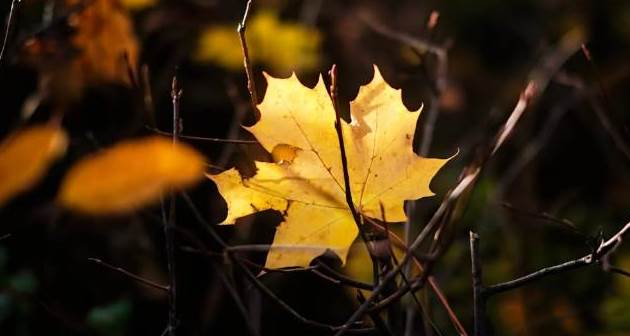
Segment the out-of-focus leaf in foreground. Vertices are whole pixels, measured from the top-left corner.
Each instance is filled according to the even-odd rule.
[[[64,131],[59,127],[50,125],[39,125],[20,130],[8,136],[0,145],[0,206],[13,197],[29,189],[39,182],[46,173],[51,164],[58,158],[64,154],[67,146],[67,137]]]
[[[174,144],[167,138],[154,136],[135,140],[126,141],[87,157],[76,163],[67,174],[62,184],[58,200],[63,206],[82,213],[95,215],[124,214],[161,199],[161,195],[172,188],[185,188],[195,183],[203,176],[205,165],[203,156],[189,146],[179,143]]]
[[[268,86],[264,101],[258,106],[261,113],[260,121],[248,129],[268,151],[281,160],[275,163],[256,162],[257,174],[250,178],[243,178],[235,168],[210,177],[217,185],[228,206],[228,213],[224,223],[233,223],[236,219],[262,210],[273,209],[284,212],[284,220],[277,229],[272,247],[267,257],[266,266],[272,268],[295,266],[305,266],[328,249],[334,251],[344,263],[350,246],[356,237],[358,230],[346,201],[343,175],[338,138],[335,128],[335,113],[332,102],[321,77],[315,89],[305,88],[295,75],[285,80],[267,76]],[[429,188],[430,181],[447,160],[424,158],[413,153],[412,143],[419,113],[408,111],[401,101],[401,92],[390,87],[376,69],[372,82],[361,88],[357,97],[351,104],[352,123],[341,122],[347,155],[352,194],[356,209],[365,217],[382,218],[381,205],[389,222],[401,222],[407,219],[403,207],[404,201],[433,195]]]
[[[320,32],[313,28],[296,23],[280,22],[276,13],[266,10],[262,10],[253,15],[247,24],[247,39],[251,62],[267,65],[277,71],[304,70],[312,70],[319,64],[319,51],[321,40]],[[196,57],[198,61],[214,63],[233,71],[243,69],[243,59],[241,47],[238,35],[236,31],[236,25],[216,25],[205,28],[200,37]]]

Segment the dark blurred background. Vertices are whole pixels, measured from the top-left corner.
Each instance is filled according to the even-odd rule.
[[[404,102],[411,111],[424,105],[416,137],[418,150],[442,159],[460,152],[436,177],[431,185],[437,196],[417,201],[414,230],[420,230],[479,146],[487,142],[506,119],[528,81],[536,81],[541,93],[524,115],[512,138],[490,163],[474,193],[463,220],[454,227],[452,244],[433,271],[459,318],[471,330],[472,304],[468,230],[479,232],[486,283],[492,284],[590,253],[601,237],[609,237],[627,222],[630,193],[630,136],[628,126],[630,59],[630,3],[622,1],[569,1],[557,0],[401,1],[255,0],[249,19],[248,34],[259,98],[265,94],[263,71],[283,78],[295,70],[303,84],[313,87],[319,75],[337,63],[342,107],[346,112],[359,87],[370,80],[376,63],[391,86],[402,89]],[[250,107],[236,27],[245,9],[245,1],[180,0],[23,0],[15,10],[0,74],[0,132],[3,136],[21,125],[41,122],[61,113],[72,142],[68,153],[36,188],[0,208],[0,236],[11,234],[0,241],[0,335],[160,335],[166,327],[168,304],[165,294],[86,260],[95,257],[162,284],[167,282],[163,235],[159,204],[122,218],[87,218],[57,208],[53,202],[61,178],[73,162],[89,153],[124,139],[172,130],[171,79],[176,73],[183,88],[182,106],[183,134],[202,137],[254,139],[237,125],[253,123],[257,117]],[[496,335],[630,335],[630,278],[589,268],[558,275],[490,299],[489,314]],[[179,335],[248,334],[238,310],[219,277],[231,277],[252,309],[259,311],[262,335],[290,334],[315,335],[327,333],[300,323],[249,285],[239,273],[219,265],[220,261],[182,249],[199,243],[212,247],[211,239],[184,202],[178,202],[177,259]],[[267,274],[260,279],[307,318],[334,324],[343,323],[357,305],[353,294],[310,273]],[[257,146],[186,140],[206,155],[213,171],[236,166],[247,172],[253,160],[268,160],[270,156]],[[216,229],[231,244],[270,243],[281,216],[271,210]],[[188,191],[196,207],[211,225],[224,219],[226,206],[210,180]],[[428,316],[435,326],[418,334],[456,334],[443,308],[430,291],[422,290]],[[630,249],[626,244],[615,254],[614,265],[630,270]],[[420,148],[425,123],[430,123],[436,120],[431,145]],[[440,52],[421,50],[400,39],[404,35],[430,44]],[[128,51],[129,73],[108,66],[121,60],[118,51]],[[7,18],[12,1],[1,0],[0,15]],[[251,253],[249,259],[263,265],[265,254]],[[364,266],[356,262],[349,274],[358,276]],[[593,61],[588,61],[579,45],[586,44]]]

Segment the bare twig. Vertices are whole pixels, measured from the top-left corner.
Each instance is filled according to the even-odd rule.
[[[543,277],[564,272],[592,264],[590,255],[584,257],[557,265],[549,267],[543,268],[537,271],[510,281],[486,287],[484,291],[484,295],[489,296],[518,288],[535,281]]]
[[[602,242],[594,253],[554,266],[544,268],[529,274],[510,281],[486,287],[484,291],[485,296],[489,296],[511,290],[525,285],[540,279],[549,275],[556,274],[583,267],[592,265],[597,263],[602,264],[602,268],[606,270],[605,263],[609,257],[621,243],[630,230],[630,223],[628,223],[615,234],[607,240]]]
[[[378,335],[389,336],[393,336],[393,332],[383,320],[379,314],[372,312],[368,312],[370,319],[374,322],[375,328],[379,331]],[[365,297],[361,291],[356,291],[358,302],[362,304],[366,301]]]
[[[205,220],[190,198],[186,193],[182,193],[182,197],[185,201],[193,213],[194,217],[222,248],[227,251],[227,257],[234,262],[256,288],[294,317],[305,324],[309,325],[330,331],[334,331],[340,329],[341,327],[318,322],[304,317],[277,296],[258,279],[244,264],[251,261],[244,261],[235,254],[230,252],[226,243],[213,229],[211,225]],[[355,334],[369,333],[373,332],[374,328],[355,328],[348,331]],[[216,253],[195,250],[193,249],[185,249],[196,253],[201,253],[212,257],[216,257]],[[291,270],[277,270],[280,272],[286,272]]]
[[[615,273],[628,277],[630,277],[630,272],[627,271],[617,267],[611,266],[609,266],[609,270],[610,272]]]
[[[1,236],[0,237],[0,241],[6,240],[7,239],[11,237],[13,235],[9,233],[10,234],[5,234]]]
[[[487,300],[493,295],[519,288],[533,282],[550,275],[557,274],[584,267],[597,264],[601,265],[603,270],[628,275],[625,271],[619,272],[619,269],[612,270],[608,262],[610,256],[623,241],[624,237],[630,232],[630,223],[628,223],[609,239],[601,242],[598,248],[591,254],[553,266],[547,267],[513,280],[485,287],[482,282],[481,262],[479,256],[479,236],[471,231],[470,236],[470,246],[472,269],[472,274],[474,305],[474,314],[475,336],[487,335],[487,323],[485,313],[485,308]]]
[[[140,87],[142,91],[143,101],[143,109],[146,117],[146,121],[151,128],[156,129],[155,110],[151,85],[150,76],[150,70],[147,64],[141,66],[140,75]]]
[[[12,0],[11,5],[5,26],[5,30],[3,38],[2,46],[0,50],[0,65],[2,65],[4,58],[9,39],[14,21],[15,13],[18,7],[22,0]]]
[[[212,142],[224,143],[243,144],[258,144],[258,142],[253,140],[247,140],[227,139],[215,138],[203,137],[184,135],[178,134],[178,138],[183,139],[203,141]],[[173,136],[173,133],[162,131],[158,129],[154,128],[147,128],[150,130],[158,134],[168,136]]]
[[[448,63],[448,54],[447,49],[434,43],[429,40],[423,40],[402,32],[395,31],[371,18],[363,15],[359,17],[363,23],[376,32],[384,36],[397,41],[412,48],[417,52],[421,54],[429,53],[435,55],[437,62],[434,77],[435,77],[434,84],[431,88],[432,92],[430,99],[429,109],[424,123],[420,145],[419,153],[422,157],[428,155],[433,138],[433,134],[439,113],[439,99],[441,94],[446,87],[447,83]],[[435,27],[439,17],[439,13],[433,11],[427,24],[428,31],[432,31]]]
[[[228,247],[227,243],[225,242],[213,228],[211,224],[206,221],[200,211],[195,207],[194,203],[191,198],[186,192],[182,192],[181,195],[182,198],[188,206],[192,213],[195,219],[200,225],[202,229],[212,237],[212,239],[224,249]]]
[[[446,57],[446,50],[442,47],[427,41],[399,32],[394,31],[387,27],[379,23],[375,20],[365,15],[360,15],[359,19],[365,24],[373,30],[389,38],[399,41],[412,47],[422,54],[428,52],[439,56],[437,57]]]
[[[182,197],[186,202],[193,213],[194,217],[222,248],[228,251],[227,255],[243,272],[253,285],[255,287],[278,305],[301,322],[311,326],[330,331],[338,330],[342,326],[335,326],[311,320],[303,316],[293,309],[292,307],[282,300],[268,288],[243,264],[248,262],[244,262],[235,254],[229,252],[228,246],[218,234],[213,230],[211,225],[202,217],[198,209],[195,207],[190,198],[186,193],[182,193]],[[373,332],[374,328],[355,328],[348,331],[356,334],[369,333]],[[215,253],[206,252],[205,254],[214,257],[216,257]],[[198,252],[189,249],[189,251]]]
[[[370,244],[370,242],[364,229],[360,215],[356,209],[353,199],[349,174],[348,163],[342,129],[341,116],[338,106],[337,95],[337,69],[334,63],[329,73],[331,78],[330,93],[333,106],[335,113],[335,123],[334,125],[338,140],[340,150],[340,154],[344,180],[345,197],[347,205],[351,213],[360,235],[366,246],[373,265],[373,275],[374,283],[378,284],[379,280],[379,263]]]
[[[566,228],[570,230],[574,235],[579,236],[586,239],[591,238],[579,231],[574,223],[567,219],[555,217],[548,213],[544,212],[535,212],[517,208],[510,204],[505,202],[500,205],[509,210],[518,214],[537,219],[560,225],[562,228]]]
[[[242,270],[245,275],[255,287],[290,314],[299,321],[310,326],[329,331],[335,331],[340,329],[342,327],[323,323],[306,318],[296,311],[289,305],[275,294],[268,288],[246,267],[236,260],[234,260],[236,265]],[[348,328],[350,333],[369,333],[373,332],[374,328]]]
[[[165,332],[170,336],[175,336],[175,330],[178,324],[177,317],[177,290],[176,279],[177,281],[175,254],[173,229],[176,225],[176,194],[171,191],[170,198],[170,202],[169,217],[164,226],[164,230],[166,245],[167,262],[169,279],[169,305],[168,324]],[[177,76],[174,76],[172,82],[171,95],[173,111],[173,132],[172,136],[174,145],[180,140],[178,139],[181,127],[180,107],[180,103],[182,95],[182,91]]]
[[[246,325],[250,335],[255,336],[259,335],[258,331],[249,320],[249,314],[247,309],[244,303],[235,287],[230,280],[224,270],[219,269],[217,273],[218,273],[220,279],[224,286],[232,297],[238,309],[241,314]]]
[[[433,230],[441,224],[451,220],[452,210],[461,196],[468,193],[474,186],[485,164],[496,152],[510,135],[519,119],[536,95],[537,91],[532,83],[530,83],[520,96],[518,101],[510,116],[495,138],[494,144],[490,147],[491,149],[488,153],[472,162],[469,166],[465,167],[458,183],[454,188],[449,191],[440,205],[430,220],[409,247],[410,252],[420,247],[420,246]],[[346,329],[366,312],[372,303],[384,289],[384,284],[393,280],[404,265],[412,259],[412,253],[406,253],[400,264],[392,269],[376,287],[369,298],[351,315],[344,325]],[[344,335],[345,329],[341,329],[334,335],[339,336]]]
[[[496,198],[501,199],[511,184],[544,147],[546,143],[550,140],[555,130],[569,110],[579,102],[578,95],[575,91],[567,100],[555,106],[550,110],[546,121],[542,129],[519,153],[514,161],[507,169],[499,181],[496,193]]]
[[[324,270],[336,280],[341,284],[342,284],[362,289],[369,290],[373,290],[374,286],[370,284],[361,282],[350,278],[341,273],[338,272],[320,260],[317,265]]]
[[[132,273],[122,268],[114,266],[105,262],[100,259],[94,258],[88,258],[86,259],[111,270],[117,272],[126,276],[140,283],[153,288],[163,291],[168,292],[170,287],[168,286],[161,285]]]
[[[467,336],[468,334],[466,330],[459,320],[457,316],[452,308],[449,303],[446,297],[441,290],[438,285],[435,278],[433,276],[429,276],[427,280],[430,286],[440,302],[447,313],[454,327],[460,336]]]
[[[472,270],[471,269],[472,275],[473,296],[474,304],[473,308],[474,324],[474,336],[481,336],[486,335],[485,308],[485,297],[483,292],[484,290],[482,278],[482,273],[481,262],[479,254],[479,236],[475,233],[471,231],[470,233],[470,250]]]
[[[609,96],[601,78],[599,71],[593,59],[590,51],[585,44],[581,44],[581,49],[586,59],[589,63],[591,67],[593,75],[597,83],[602,102],[605,108],[601,108],[598,104],[592,103],[595,112],[602,125],[609,135],[620,152],[630,161],[630,148],[627,143],[622,134],[619,132],[610,119],[605,110],[612,111],[612,107]]]
[[[360,231],[363,230],[360,216],[354,205],[349,174],[348,163],[345,147],[340,112],[338,108],[337,97],[337,74],[336,65],[333,65],[330,71],[331,84],[330,87],[330,93],[335,113],[335,128],[339,144],[342,167],[344,178],[344,185],[346,202],[354,219],[354,220]]]
[[[248,0],[244,13],[242,20],[238,25],[237,30],[239,37],[241,45],[243,55],[244,63],[247,79],[247,85],[250,96],[253,111],[257,114],[257,108],[258,100],[255,81],[254,82],[254,78],[251,61],[249,55],[249,51],[246,39],[246,25],[248,17],[252,4],[252,0]]]
[[[229,246],[225,248],[225,252],[233,253],[236,252],[260,252],[265,253],[272,249],[276,249],[294,251],[306,251],[304,252],[313,251],[318,251],[325,250],[327,247],[324,245],[304,245],[282,244],[277,244],[273,245],[269,244],[246,244],[242,245]]]
[[[248,109],[248,105],[239,95],[236,85],[231,81],[226,81],[227,86],[226,90],[234,108],[234,114],[226,136],[230,140],[237,138],[241,129],[242,122],[246,115]],[[226,145],[223,149],[217,162],[219,166],[226,166],[234,150],[235,146],[231,145]],[[256,141],[251,141],[255,144],[259,142]]]
[[[268,273],[285,273],[310,272],[324,279],[339,285],[368,290],[373,290],[373,285],[359,281],[348,277],[329,266],[322,261],[318,261],[318,264],[312,266],[302,267],[281,268],[277,269],[268,268],[264,266],[251,261],[232,252],[236,252],[239,250],[228,250],[234,258],[252,267],[259,269],[265,273],[259,275],[259,277]],[[183,247],[182,250],[187,252],[199,254],[209,257],[218,258],[224,258],[226,254],[205,251],[188,247]],[[270,245],[267,250],[271,247]]]

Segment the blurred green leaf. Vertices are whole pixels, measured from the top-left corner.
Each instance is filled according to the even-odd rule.
[[[110,336],[123,335],[128,320],[132,310],[132,306],[128,299],[122,299],[106,305],[93,308],[88,315],[87,320],[88,325],[98,331],[100,334]]]
[[[38,285],[37,280],[34,276],[31,271],[22,271],[13,276],[9,281],[9,285],[15,292],[19,293],[28,294],[33,293],[36,289]]]

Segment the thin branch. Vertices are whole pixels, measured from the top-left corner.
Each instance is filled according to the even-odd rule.
[[[1,49],[0,50],[0,66],[4,59],[5,54],[12,28],[14,21],[15,13],[18,7],[22,0],[12,0],[8,16],[6,22],[4,35]]]
[[[329,331],[334,331],[338,330],[343,326],[336,326],[312,320],[305,317],[296,311],[289,305],[281,299],[261,282],[248,268],[244,266],[238,261],[233,259],[240,270],[242,270],[246,277],[250,280],[251,284],[261,291],[265,295],[299,321],[310,326]],[[372,328],[354,328],[347,331],[354,333],[372,333],[374,329]]]
[[[226,81],[226,92],[231,101],[234,108],[233,117],[226,136],[230,140],[237,138],[241,129],[242,123],[248,111],[248,105],[239,95],[237,87],[232,81]],[[227,145],[223,149],[217,162],[219,166],[223,166],[227,165],[234,151],[235,146]],[[257,144],[257,141],[253,142]]]
[[[256,263],[246,258],[239,256],[235,254],[230,254],[235,258],[244,263],[252,267],[254,267],[266,273],[289,273],[304,272],[311,271],[315,270],[319,268],[319,266],[296,267],[288,268],[272,269]],[[260,276],[263,274],[259,274],[259,278]]]
[[[150,71],[149,66],[145,64],[141,66],[140,77],[140,87],[142,95],[143,104],[143,108],[145,115],[146,121],[150,126],[154,130],[156,130],[155,109],[153,99],[152,89],[151,85],[150,76]]]
[[[370,284],[359,281],[348,277],[343,274],[338,272],[320,260],[317,265],[324,270],[337,281],[339,281],[339,284],[367,290],[373,290],[374,286]]]
[[[557,265],[544,268],[513,280],[485,287],[482,282],[481,262],[479,256],[479,238],[477,234],[470,232],[470,246],[472,269],[473,287],[475,336],[486,335],[486,323],[485,308],[487,300],[493,295],[519,288],[533,282],[550,275],[561,273],[580,268],[596,264],[600,264],[605,271],[612,271],[628,276],[627,272],[618,269],[612,270],[608,262],[610,256],[623,241],[624,237],[630,232],[630,223],[628,223],[606,241],[602,241],[596,251],[586,256]]]
[[[223,240],[213,228],[213,226],[204,219],[201,213],[195,206],[191,198],[186,192],[182,192],[181,195],[184,200],[192,212],[195,219],[201,226],[213,239],[217,243],[224,249],[228,247],[227,243]]]
[[[611,253],[613,253],[630,230],[630,223],[628,223],[623,227],[619,231],[606,241],[603,241],[595,252],[577,259],[553,266],[544,268],[513,280],[486,287],[484,294],[489,296],[511,290],[525,285],[538,280],[549,275],[556,274],[583,267],[592,265],[598,263],[605,264]]]
[[[330,89],[330,93],[335,113],[335,128],[340,149],[340,154],[344,179],[345,196],[346,202],[348,206],[359,231],[363,231],[361,219],[359,214],[354,204],[351,189],[351,184],[349,174],[348,163],[343,134],[340,112],[338,108],[337,97],[337,74],[336,65],[334,64],[330,71],[331,82]]]
[[[304,245],[282,244],[245,244],[243,245],[238,245],[226,247],[225,251],[230,253],[237,252],[260,252],[264,253],[272,249],[285,249],[291,251],[319,251],[327,249],[328,247],[324,245]]]
[[[249,320],[249,314],[247,309],[238,292],[233,284],[229,280],[227,275],[223,269],[219,269],[217,272],[221,281],[234,301],[238,309],[241,314],[249,332],[253,336],[257,336],[260,334]]]
[[[168,292],[169,290],[169,286],[160,285],[152,281],[145,278],[141,277],[122,268],[114,266],[105,262],[100,259],[94,258],[88,258],[86,259],[106,268],[124,275],[140,283],[153,288],[163,291]]]
[[[1,236],[0,237],[0,241],[6,240],[7,239],[11,237],[13,235],[9,233]]]
[[[253,111],[257,113],[258,109],[257,108],[258,100],[256,86],[253,73],[251,61],[249,55],[249,51],[246,39],[246,25],[248,17],[252,4],[252,0],[248,0],[244,13],[242,20],[238,25],[237,30],[239,37],[243,55],[244,63],[244,67],[246,72],[247,80],[247,85],[250,96]]]
[[[442,47],[425,40],[419,39],[404,33],[394,31],[378,22],[372,18],[366,15],[359,15],[359,20],[373,30],[385,36],[410,46],[422,54],[427,52],[432,53],[439,57],[445,57],[446,53],[446,49]]]
[[[429,275],[427,280],[432,290],[440,302],[447,313],[454,327],[458,332],[461,335],[467,336],[468,334],[450,305],[446,297],[439,286],[435,277]],[[434,255],[420,255],[414,251],[409,249],[406,243],[397,235],[394,232],[388,231],[390,240],[396,247],[404,251],[405,253],[412,254],[413,261],[420,271],[425,271],[421,263],[423,261],[429,261],[433,259]],[[404,295],[407,290],[415,290],[420,288],[420,286],[405,286],[399,288],[399,293],[393,293],[390,297],[400,294],[397,298]],[[383,232],[387,231],[383,226],[368,217],[364,217],[366,223]],[[411,269],[411,264],[407,264],[410,271]],[[411,274],[407,274],[408,279]],[[380,305],[379,303],[375,307]]]
[[[486,326],[486,319],[485,312],[486,300],[484,294],[484,288],[482,280],[482,273],[481,262],[479,254],[479,236],[475,233],[471,231],[470,233],[470,247],[472,280],[474,307],[473,305],[474,327],[474,336],[482,336],[487,334]]]
[[[612,111],[612,107],[609,96],[601,78],[597,66],[593,60],[592,55],[590,51],[585,44],[581,44],[581,49],[583,54],[590,65],[594,77],[597,83],[602,102],[605,108],[599,108],[597,104],[593,103],[594,110],[600,122],[611,138],[616,146],[624,155],[630,161],[630,148],[622,135],[614,125],[607,114],[605,110]]]
[[[178,324],[177,317],[177,281],[174,241],[174,234],[173,229],[176,225],[176,194],[171,191],[170,198],[170,206],[168,222],[164,223],[164,229],[166,249],[169,281],[169,309],[167,330],[164,332],[171,336],[175,336],[175,330]],[[181,127],[180,107],[180,103],[182,95],[182,90],[178,81],[177,76],[173,76],[171,94],[173,113],[173,132],[172,136],[174,145],[180,140],[178,139]]]
[[[368,312],[368,315],[373,322],[376,328],[379,332],[378,335],[389,336],[394,336],[391,330],[388,326],[383,320],[379,314],[372,312]],[[365,297],[361,291],[356,291],[358,303],[362,304],[366,301]]]
[[[241,144],[258,144],[258,142],[254,140],[246,140],[228,139],[214,138],[194,136],[184,135],[178,134],[178,138],[183,139],[203,141],[212,142],[226,143]],[[162,131],[156,128],[146,127],[150,130],[158,134],[168,136],[173,136],[173,133]]]
[[[452,308],[449,303],[446,297],[441,290],[433,276],[429,276],[427,280],[430,286],[445,310],[455,329],[456,329],[460,336],[469,336],[466,330],[459,320],[457,316]]]
[[[611,266],[610,265],[609,270],[610,272],[615,273],[628,277],[630,277],[630,272],[627,271],[617,267]]]
[[[549,267],[543,268],[537,271],[516,279],[498,284],[486,287],[484,291],[484,296],[490,296],[524,286],[541,278],[546,276],[560,273],[590,265],[592,265],[591,259],[591,255],[589,255],[584,257],[557,265]]]
[[[362,239],[366,245],[373,267],[373,275],[374,283],[379,283],[379,272],[378,261],[372,249],[366,233],[362,224],[361,217],[355,207],[352,194],[349,173],[348,162],[346,154],[346,150],[344,140],[341,119],[341,115],[338,106],[338,101],[337,71],[336,64],[333,65],[329,73],[331,78],[330,93],[333,106],[335,113],[335,123],[334,125],[339,145],[341,162],[343,171],[345,196],[346,202]]]
[[[436,122],[439,115],[439,99],[447,84],[448,62],[448,56],[447,49],[441,46],[436,45],[432,41],[420,39],[405,33],[395,31],[371,18],[361,14],[359,17],[361,21],[374,31],[384,36],[399,42],[414,49],[417,52],[421,54],[429,53],[435,55],[437,62],[435,72],[435,82],[431,88],[433,92],[431,93],[429,108],[423,127],[422,135],[419,152],[420,156],[427,156],[431,145]],[[432,12],[427,27],[430,32],[435,28],[439,17],[438,12]]]
[[[297,319],[302,322],[309,325],[332,331],[338,330],[342,326],[335,326],[310,320],[310,319],[304,317],[293,309],[287,303],[283,301],[261,282],[247,267],[243,265],[244,262],[235,254],[227,253],[228,258],[234,261],[237,266],[242,269],[245,275],[256,288]],[[191,210],[195,218],[205,229],[212,236],[215,241],[225,249],[229,247],[213,229],[210,225],[203,217],[190,198],[186,193],[182,193],[182,198],[184,199]],[[361,328],[348,330],[352,333],[369,333],[373,332],[374,328]],[[216,253],[195,250],[186,248],[185,250],[196,253],[201,253],[208,256],[217,257]]]
[[[490,147],[491,149],[487,154],[475,160],[463,170],[460,180],[456,186],[448,192],[441,204],[423,230],[418,234],[413,242],[409,247],[409,251],[413,251],[421,246],[425,238],[440,224],[445,222],[451,216],[453,207],[463,194],[470,192],[474,186],[485,164],[496,152],[502,145],[512,132],[515,126],[524,112],[538,92],[533,84],[530,82],[527,87],[520,96],[518,101],[510,116],[495,138],[494,144]],[[351,323],[357,320],[367,311],[373,300],[375,300],[385,288],[385,283],[392,281],[401,270],[404,265],[412,259],[412,253],[406,253],[400,264],[392,269],[376,287],[364,304],[360,305],[358,309],[350,316],[344,325],[345,328],[338,331],[334,336],[342,336]]]
[[[579,231],[574,223],[567,219],[563,218],[558,218],[548,213],[544,212],[535,212],[523,209],[518,208],[506,202],[502,202],[501,205],[502,207],[511,211],[518,215],[521,215],[544,221],[555,224],[563,228],[568,229],[571,233],[584,239],[590,239],[590,237]]]

